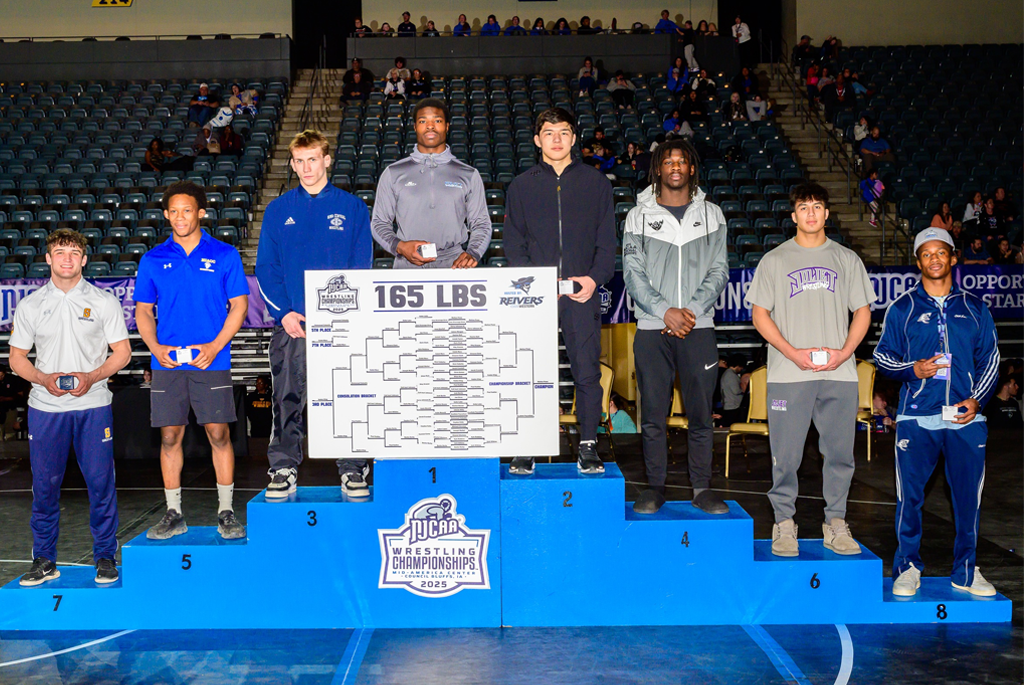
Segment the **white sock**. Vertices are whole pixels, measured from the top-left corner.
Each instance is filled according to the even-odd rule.
[[[218,507],[218,512],[225,511],[233,511],[232,499],[233,495],[233,484],[223,485],[218,483],[217,486],[219,506]]]
[[[176,510],[179,514],[182,513],[182,502],[181,487],[174,489],[165,489],[165,496],[168,510]]]

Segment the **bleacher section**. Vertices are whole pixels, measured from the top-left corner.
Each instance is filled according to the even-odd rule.
[[[515,176],[538,162],[533,139],[533,124],[536,114],[554,105],[576,113],[580,142],[592,137],[596,126],[602,126],[615,154],[621,154],[629,140],[647,148],[663,130],[664,119],[679,105],[679,98],[667,89],[665,74],[633,76],[632,81],[637,88],[635,110],[618,110],[607,90],[599,87],[592,96],[580,93],[577,79],[560,75],[433,78],[431,96],[446,99],[452,115],[448,141],[455,156],[481,171],[494,230],[491,247],[484,259],[485,266],[506,265],[501,239],[505,191]],[[755,266],[764,253],[794,233],[788,199],[789,187],[805,178],[801,165],[773,122],[728,122],[721,112],[731,93],[728,76],[721,74],[714,78],[722,87],[707,100],[708,121],[696,124],[694,142],[703,160],[702,187],[720,204],[728,219],[730,266]],[[414,150],[415,136],[411,103],[384,101],[382,93],[374,92],[367,103],[350,102],[345,105],[337,143],[332,182],[360,196],[372,207],[377,179],[384,168]],[[636,195],[648,182],[624,165],[613,169],[616,214],[620,229]],[[374,267],[391,267],[392,257],[382,250],[375,254]],[[833,225],[829,226],[831,237],[843,240]]]
[[[899,215],[910,222],[910,235],[927,226],[942,201],[950,202],[956,219],[962,216],[967,197],[977,190],[989,195],[1002,185],[1018,204],[1024,196],[1022,121],[1024,117],[1024,59],[1020,45],[912,45],[904,46],[843,48],[832,70],[846,68],[856,71],[871,95],[859,112],[838,112],[833,123],[845,132],[846,140],[853,142],[853,126],[862,114],[879,125],[897,157],[897,163],[877,162],[890,201],[896,203]],[[1020,229],[1013,234],[1020,245]]]
[[[192,172],[158,172],[144,170],[145,149],[158,136],[167,149],[189,154],[198,129],[187,127],[188,102],[199,89],[200,79],[158,81],[49,82],[0,83],[0,258],[0,278],[49,277],[43,249],[47,232],[64,227],[78,230],[89,237],[91,258],[85,276],[134,275],[140,255],[169,234],[159,202],[166,187],[177,180],[189,179],[206,187],[210,206],[202,225],[219,238],[233,244],[245,235],[259,182],[275,135],[288,84],[284,80],[208,79],[212,93],[225,93],[229,83],[237,82],[261,93],[258,115],[235,115],[232,125],[245,141],[242,156],[216,155],[197,158]]]

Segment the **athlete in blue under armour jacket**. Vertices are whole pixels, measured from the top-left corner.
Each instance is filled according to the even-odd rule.
[[[893,565],[893,594],[912,597],[918,590],[923,566],[919,552],[922,532],[921,515],[925,487],[942,452],[945,456],[946,475],[952,494],[956,528],[952,586],[975,595],[992,596],[996,589],[982,577],[975,565],[981,496],[984,481],[987,426],[981,410],[993,394],[998,376],[999,356],[994,322],[985,302],[953,285],[952,267],[956,262],[953,240],[944,229],[927,228],[915,238],[915,251],[922,278],[920,283],[897,299],[886,312],[881,338],[873,355],[880,372],[902,382],[896,432],[897,537],[898,546]]]
[[[304,274],[306,270],[366,269],[371,267],[373,247],[369,224],[369,213],[363,201],[329,183],[327,173],[331,166],[329,141],[319,132],[306,130],[297,135],[289,146],[292,167],[299,176],[300,186],[271,201],[263,216],[255,272],[263,299],[278,325],[274,329],[269,351],[273,384],[273,429],[268,451],[272,479],[267,489],[267,498],[285,498],[296,489],[297,467],[302,460],[302,441],[305,428],[303,413],[306,402],[306,372]],[[346,493],[355,497],[369,495],[364,479],[367,462],[342,460],[338,463]]]

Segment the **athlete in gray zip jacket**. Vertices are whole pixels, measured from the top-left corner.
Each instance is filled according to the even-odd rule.
[[[375,241],[390,253],[396,255],[394,268],[468,268],[475,267],[484,256],[491,239],[491,223],[486,204],[485,192],[479,171],[456,159],[445,142],[448,128],[448,111],[439,100],[426,99],[419,102],[413,114],[417,137],[417,147],[410,156],[388,166],[379,178],[371,221],[371,230]],[[424,258],[418,249],[425,243],[434,243],[437,251],[436,259]]]
[[[714,307],[728,280],[726,220],[719,207],[709,202],[697,185],[699,159],[693,147],[683,139],[674,139],[656,148],[651,168],[652,185],[638,196],[638,205],[627,215],[623,244],[624,279],[627,291],[634,301],[638,321],[634,347],[637,379],[642,403],[641,433],[649,487],[633,504],[637,513],[654,513],[663,505],[667,463],[666,418],[671,408],[672,389],[677,373],[688,422],[688,455],[690,483],[694,490],[693,505],[708,513],[725,514],[729,508],[710,488],[713,447],[712,397],[717,380],[718,355],[713,321]]]

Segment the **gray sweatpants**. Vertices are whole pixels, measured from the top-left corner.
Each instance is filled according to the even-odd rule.
[[[826,504],[824,511],[826,521],[836,518],[845,519],[847,498],[854,471],[854,444],[858,398],[857,382],[822,381],[792,383],[769,383],[767,387],[768,419],[772,455],[773,487],[767,494],[774,508],[776,523],[793,518],[799,489],[797,473],[801,463],[808,430],[812,419],[820,435],[819,450],[823,458],[823,494]]]

